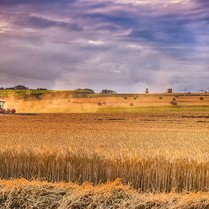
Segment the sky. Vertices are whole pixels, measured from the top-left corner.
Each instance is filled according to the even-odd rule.
[[[209,90],[209,0],[203,0],[75,0],[0,0],[0,86],[7,87],[22,84],[33,88],[66,89],[91,88],[97,91],[104,89],[112,89],[118,92],[142,92],[145,88],[149,88],[151,92],[162,92],[169,88],[179,91],[187,90],[192,91]]]

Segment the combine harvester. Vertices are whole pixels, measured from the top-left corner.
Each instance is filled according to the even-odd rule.
[[[6,109],[4,108],[5,102],[6,101],[0,101],[0,114],[12,114],[16,113],[16,110],[14,109]]]

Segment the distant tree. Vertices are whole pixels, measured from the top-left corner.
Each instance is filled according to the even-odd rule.
[[[15,85],[13,89],[16,90],[28,90],[29,88],[23,85],[17,85],[16,87]]]
[[[101,94],[116,94],[116,92],[112,90],[108,89],[105,89],[101,91]]]
[[[14,87],[9,87],[4,90],[14,90]]]
[[[43,90],[44,91],[48,89],[44,88],[38,88],[35,90]]]
[[[85,88],[81,89],[83,88],[79,88],[75,90],[78,91],[82,91],[89,94],[95,94],[94,90],[93,89]]]

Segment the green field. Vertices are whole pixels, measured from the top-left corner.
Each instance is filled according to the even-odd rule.
[[[54,96],[54,97],[65,94],[74,95],[80,97],[84,96],[85,98],[85,95],[89,94],[89,92],[84,90],[36,90],[30,89],[28,90],[0,90],[0,98],[16,97],[17,98],[40,98],[46,96]]]
[[[103,113],[133,113],[148,112],[146,113],[153,112],[184,112],[188,111],[193,112],[198,111],[205,112],[209,112],[209,105],[204,105],[206,106],[162,106],[140,107],[105,107],[99,110],[98,112]]]

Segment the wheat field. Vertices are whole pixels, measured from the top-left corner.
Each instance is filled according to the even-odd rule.
[[[205,95],[204,100],[200,100],[198,96],[187,96],[178,98],[178,106],[173,108],[169,101],[174,97],[168,95],[162,99],[157,96],[145,96],[139,100],[131,97],[85,98],[62,98],[55,100],[45,99],[38,101],[8,100],[8,106],[17,107],[19,114],[11,115],[0,115],[0,179],[0,208],[5,209],[28,208],[78,209],[93,208],[104,209],[123,208],[152,209],[165,208],[180,209],[209,208],[209,130],[208,99]],[[56,111],[59,106],[59,113],[51,113]],[[129,106],[131,101],[135,106]],[[60,113],[65,111],[74,113]],[[47,113],[37,113],[42,111]]]
[[[0,116],[1,130],[0,144],[4,145],[0,147],[0,176],[4,179],[18,178],[46,180],[52,182],[73,182],[79,184],[89,182],[95,185],[112,181],[118,178],[122,178],[122,183],[128,184],[135,189],[142,192],[180,192],[184,191],[195,192],[199,191],[206,192],[209,190],[209,156],[208,152],[209,144],[209,118],[207,113],[198,112],[192,113],[184,113],[150,113],[128,114],[56,114],[28,114],[9,116],[8,115]]]

